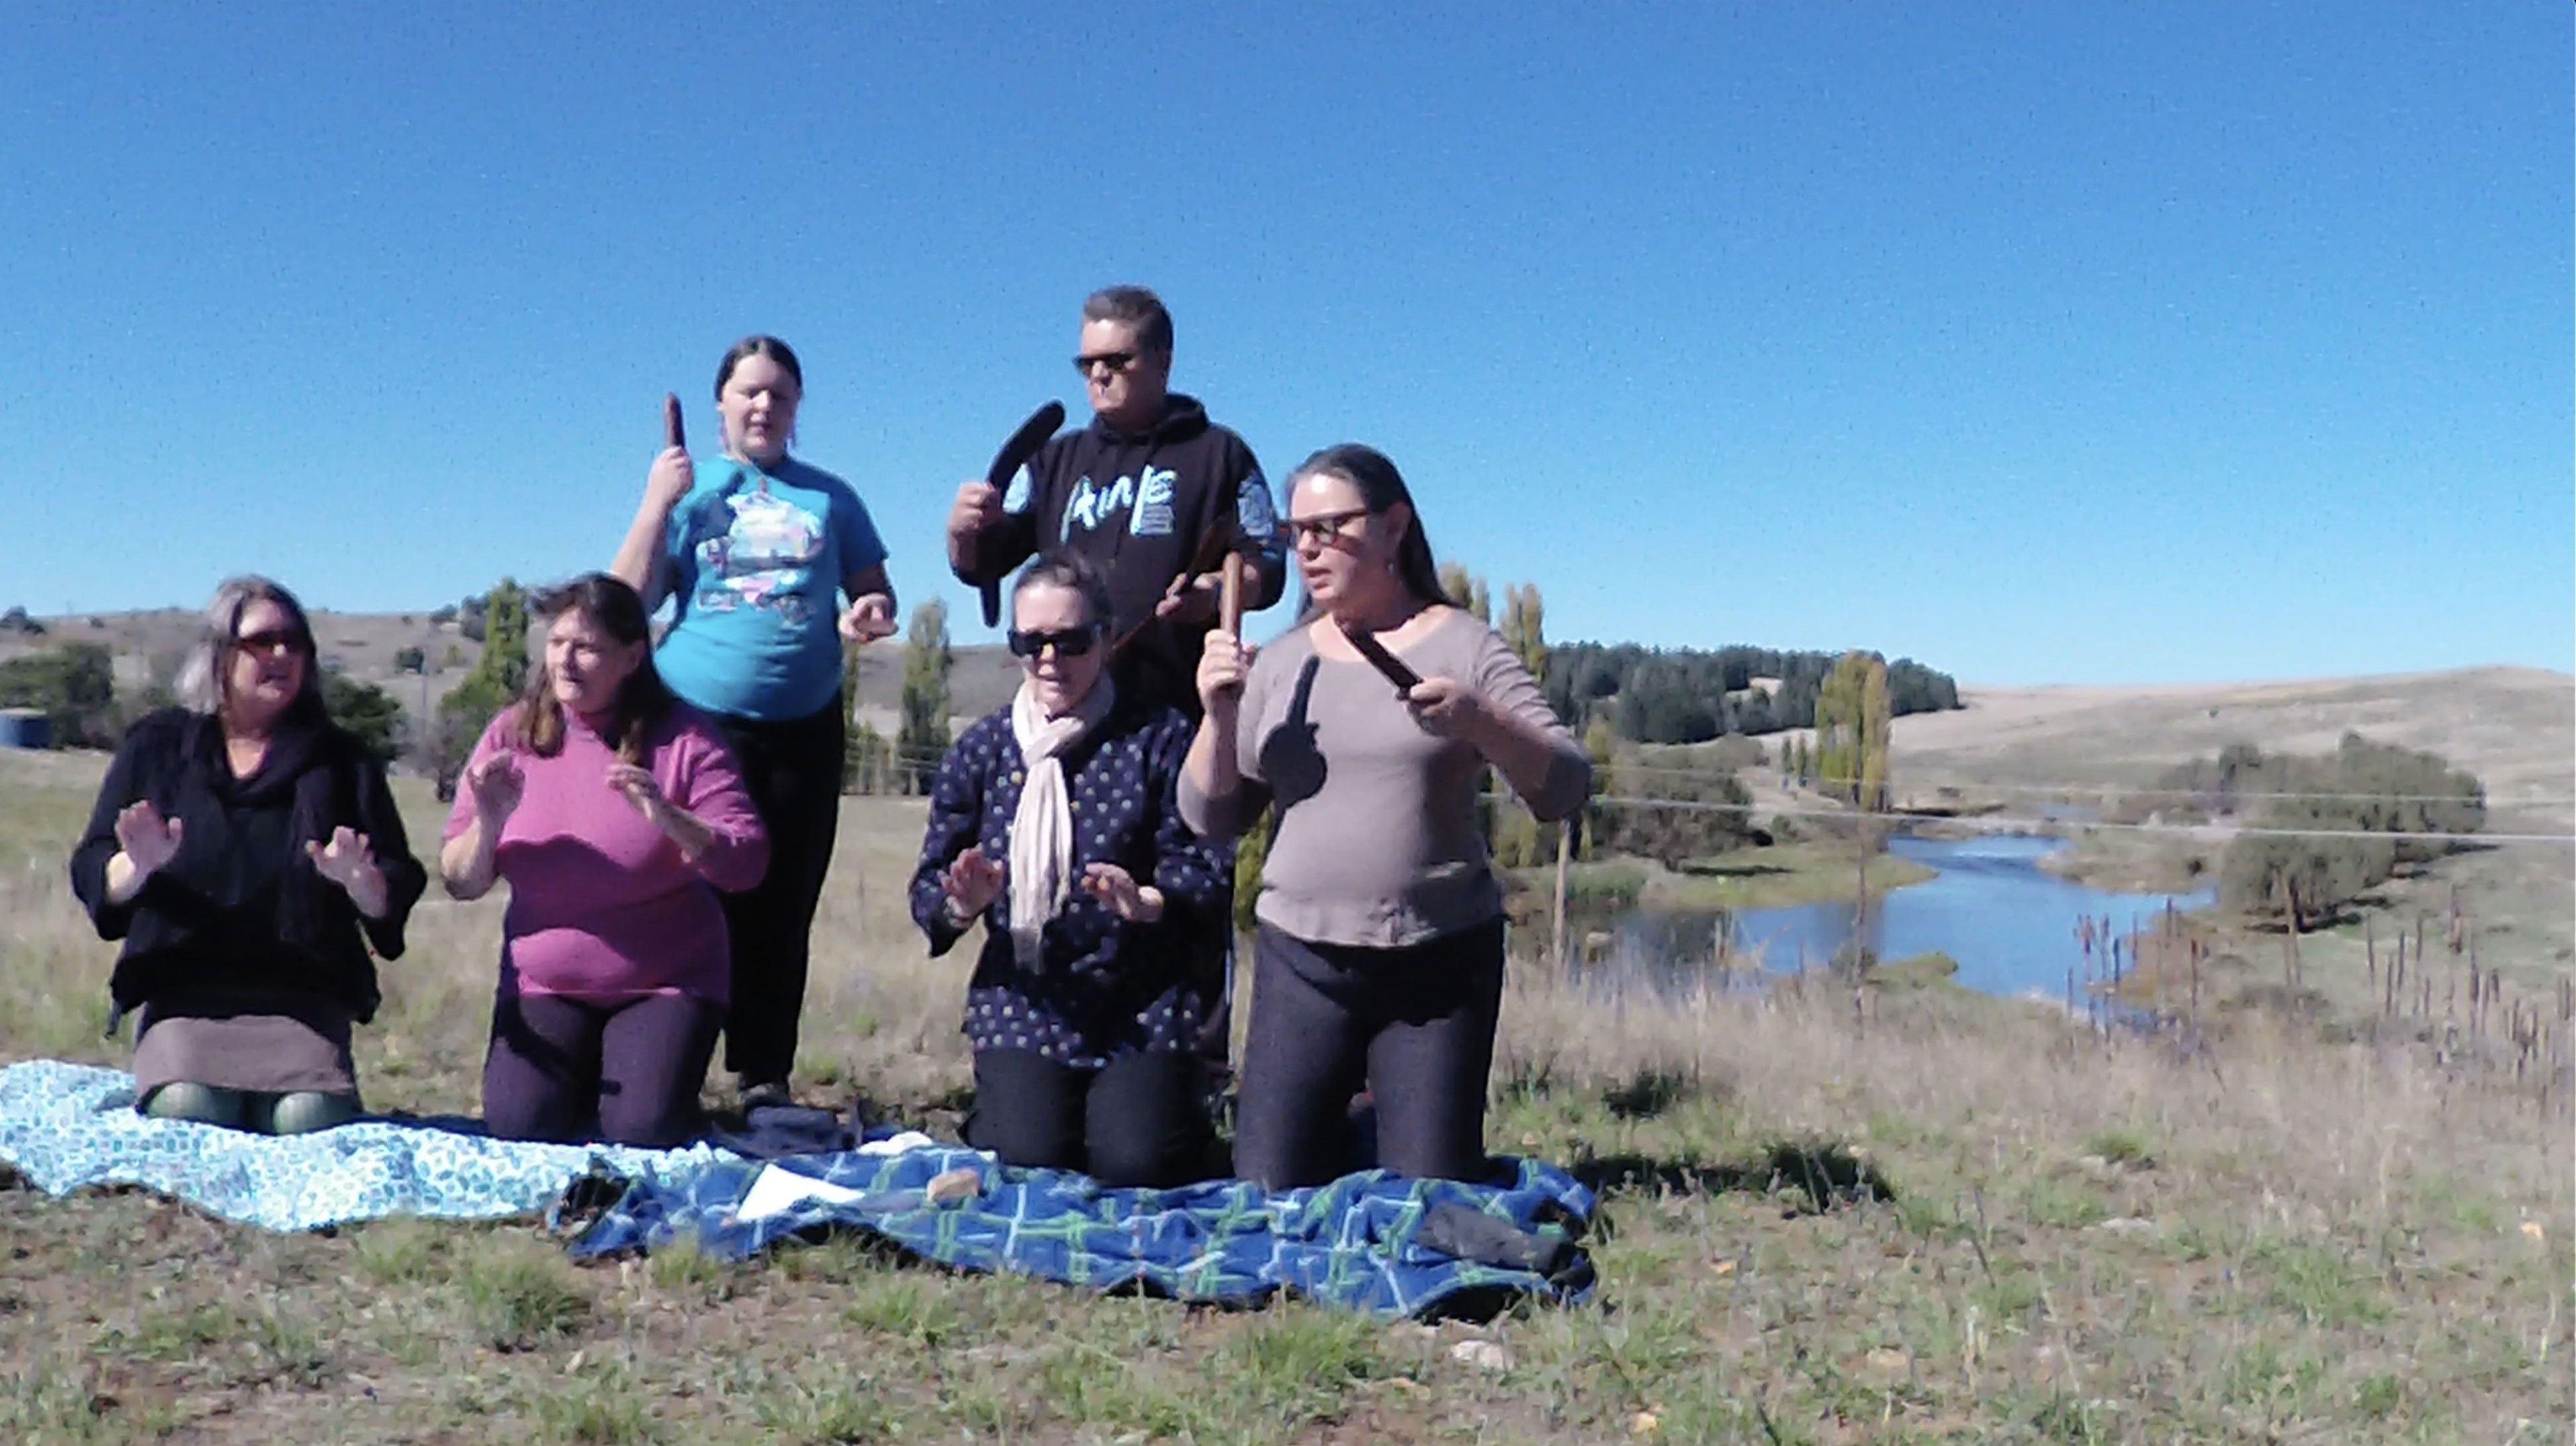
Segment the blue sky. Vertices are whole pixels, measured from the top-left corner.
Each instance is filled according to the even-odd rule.
[[[1326,442],[1370,440],[1406,468],[1441,553],[1545,590],[1551,635],[1703,646],[1878,647],[1987,683],[2186,681],[2523,663],[2567,669],[2576,650],[2576,440],[2570,7],[2552,4],[1321,6],[15,4],[0,23],[0,600],[44,613],[197,603],[226,572],[268,570],[325,608],[400,611],[606,563],[633,509],[668,389],[712,439],[712,366],[736,335],[774,330],[806,359],[800,454],[856,484],[888,537],[905,601],[947,595],[963,642],[983,636],[938,552],[947,501],[1022,414],[1050,395],[1081,409],[1071,355],[1082,295],[1111,280],[1157,285],[1178,316],[1177,382],[1250,440],[1275,479]]]

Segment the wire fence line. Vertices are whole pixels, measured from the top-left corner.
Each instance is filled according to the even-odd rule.
[[[2300,791],[2264,791],[2209,788],[2167,788],[2109,783],[1969,783],[1947,784],[1932,782],[1921,786],[1960,792],[1985,792],[2051,796],[2077,794],[2124,798],[2235,799],[2460,803],[2470,800],[2463,794],[2394,794]],[[1624,762],[1612,765],[1618,772],[1711,782],[1745,770],[1710,769],[1703,770]],[[2500,799],[2482,790],[2478,799],[2492,807],[2500,803],[2518,807],[2576,804],[2576,796],[2512,796]],[[1829,775],[1799,780],[1814,785],[1858,786],[1863,780]],[[1747,765],[1769,773],[1779,771],[1771,765]],[[1890,781],[1880,780],[1881,787],[1893,787]]]
[[[1982,832],[2011,834],[2055,830],[2107,831],[2188,837],[2212,843],[2239,836],[2291,838],[2565,846],[2576,845],[2576,833],[2516,832],[2470,832],[2309,828],[2221,823],[2196,824],[2073,819],[2038,815],[1994,814],[1967,816],[1915,814],[1899,810],[1873,813],[1838,807],[1810,807],[1597,794],[1587,800],[1586,809],[1616,807],[1859,823],[1873,821],[1895,824],[1928,821]],[[935,769],[945,751],[889,746],[879,759],[888,769]],[[2284,797],[2396,800],[2386,795],[2291,794]],[[1488,803],[1517,803],[1513,795],[1489,792],[1479,796]],[[1692,775],[1711,782],[1732,774]]]

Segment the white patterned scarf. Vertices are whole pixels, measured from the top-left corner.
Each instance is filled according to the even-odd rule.
[[[1070,896],[1073,883],[1074,832],[1069,791],[1061,757],[1101,723],[1115,701],[1114,685],[1103,675],[1072,713],[1050,719],[1044,715],[1026,680],[1011,705],[1012,732],[1025,764],[1025,782],[1009,833],[1008,886],[1011,894],[1010,929],[1016,958],[1022,969],[1035,969],[1040,962],[1042,929]]]

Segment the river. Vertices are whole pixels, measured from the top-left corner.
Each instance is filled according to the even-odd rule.
[[[2038,866],[2048,854],[2066,846],[2064,839],[2022,835],[1986,835],[1966,839],[1896,838],[1889,852],[1936,870],[1933,879],[1884,894],[1870,906],[1866,945],[1880,961],[1894,961],[1937,950],[1958,961],[1957,984],[1994,995],[2063,997],[2070,965],[2081,971],[2083,956],[2076,932],[2081,918],[2108,919],[2115,933],[2148,923],[2169,904],[2188,911],[2215,903],[2214,890],[2177,895],[2116,893],[2061,879]],[[1856,908],[1849,902],[1742,910],[1731,914],[1634,909],[1611,920],[1610,971],[1668,982],[1684,978],[1714,958],[1718,929],[1730,928],[1737,953],[1759,952],[1766,968],[1783,972],[1824,965],[1854,940]]]

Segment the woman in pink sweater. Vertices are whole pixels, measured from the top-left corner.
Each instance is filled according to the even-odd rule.
[[[723,912],[714,890],[740,891],[757,884],[768,862],[768,844],[733,757],[714,725],[668,693],[651,661],[648,616],[633,587],[594,573],[533,602],[551,624],[525,697],[491,722],[470,758],[445,833],[440,868],[451,895],[472,900],[503,879],[512,886],[484,1088],[485,1121],[496,1136],[565,1141],[595,1136],[619,1143],[667,1147],[699,1130],[698,1098],[726,1005],[730,968]]]

